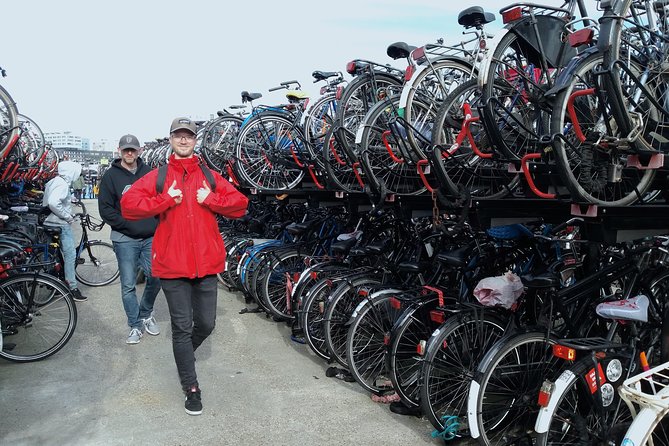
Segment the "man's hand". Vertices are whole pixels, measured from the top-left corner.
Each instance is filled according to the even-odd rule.
[[[199,188],[197,191],[197,203],[202,204],[208,196],[209,195],[211,191],[207,182],[203,180],[203,187]]]
[[[176,203],[179,204],[181,203],[183,196],[182,191],[175,187],[177,183],[175,179],[172,184],[168,190],[168,194],[172,197],[173,197]]]

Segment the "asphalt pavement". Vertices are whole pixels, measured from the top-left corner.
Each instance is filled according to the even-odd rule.
[[[391,413],[387,405],[373,402],[358,384],[327,377],[325,372],[329,365],[311,353],[307,346],[291,341],[289,327],[256,313],[238,314],[247,307],[241,294],[220,287],[216,329],[196,353],[196,364],[204,408],[201,416],[187,416],[172,353],[168,310],[162,291],[158,296],[154,310],[162,333],[157,336],[145,335],[138,345],[127,345],[125,341],[128,334],[118,281],[100,288],[80,287],[89,300],[78,304],[78,323],[72,339],[61,351],[43,361],[21,364],[0,360],[0,445],[301,445],[435,445],[444,443],[431,438],[432,425],[424,419]],[[109,239],[109,230],[106,225],[101,232],[91,234],[91,238]],[[84,200],[90,213],[97,214],[96,200]]]

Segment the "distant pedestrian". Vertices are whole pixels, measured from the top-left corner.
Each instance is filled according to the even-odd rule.
[[[61,249],[63,257],[65,281],[70,289],[75,301],[86,301],[87,297],[83,295],[78,288],[75,272],[76,253],[73,234],[71,226],[75,219],[75,214],[72,207],[72,197],[70,190],[73,181],[81,175],[82,167],[79,163],[72,161],[61,161],[58,165],[58,175],[45,184],[42,206],[48,206],[51,214],[46,217],[44,224],[61,227],[60,240]]]
[[[198,415],[202,413],[201,393],[196,373],[194,352],[211,333],[215,327],[217,300],[217,273],[223,272],[226,256],[224,244],[218,229],[217,214],[230,218],[238,218],[244,215],[249,200],[216,172],[210,171],[203,165],[200,158],[194,155],[197,128],[194,122],[187,118],[176,118],[170,126],[170,141],[172,152],[168,162],[162,194],[157,192],[158,170],[154,170],[140,179],[122,196],[121,205],[124,217],[132,219],[160,216],[153,246],[153,274],[161,278],[161,282],[168,305],[171,319],[173,352],[183,391],[186,395],[185,410],[189,415]],[[206,171],[212,174],[215,187],[210,186]]]
[[[151,335],[158,335],[160,330],[153,313],[155,300],[160,289],[160,280],[151,274],[151,257],[153,236],[157,226],[157,218],[152,216],[144,219],[131,221],[123,217],[120,204],[122,196],[136,181],[148,173],[152,169],[140,159],[140,147],[138,139],[133,135],[124,135],[119,142],[120,158],[113,161],[111,166],[105,173],[101,180],[98,200],[100,216],[111,228],[111,238],[119,267],[121,283],[121,296],[130,331],[126,340],[126,344],[138,344],[145,332]],[[146,284],[139,304],[136,293],[136,288],[138,269],[142,270],[146,279]]]
[[[84,179],[82,174],[78,178],[73,181],[72,186],[76,200],[81,200],[82,198],[82,192],[84,188]]]

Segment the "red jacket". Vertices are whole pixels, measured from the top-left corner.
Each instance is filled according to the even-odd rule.
[[[159,196],[156,190],[157,168],[148,173],[134,183],[122,196],[121,207],[123,217],[129,220],[137,220],[159,215],[159,222],[154,236],[152,248],[152,275],[161,278],[196,278],[223,272],[226,255],[223,241],[218,229],[216,213],[228,218],[238,218],[244,215],[249,200],[219,174],[213,171],[217,189],[211,192],[201,205],[196,201],[197,191],[207,181],[199,166],[200,158],[176,159],[173,154],[169,160],[163,191]],[[167,192],[175,179],[177,183],[176,188],[181,189],[183,196],[182,202],[178,204]]]

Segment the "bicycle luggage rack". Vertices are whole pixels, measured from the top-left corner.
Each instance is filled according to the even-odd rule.
[[[660,365],[631,377],[625,380],[619,390],[621,397],[628,402],[633,402],[642,407],[647,406],[653,406],[666,413],[669,409],[669,361]]]

